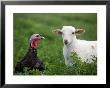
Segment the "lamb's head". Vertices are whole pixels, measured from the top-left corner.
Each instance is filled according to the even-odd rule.
[[[63,39],[63,43],[66,45],[70,45],[73,41],[73,38],[76,38],[76,35],[78,35],[82,33],[83,32],[85,31],[82,29],[75,29],[75,27],[71,26],[63,26],[62,29],[58,29],[54,30],[55,33],[60,34],[61,34]]]

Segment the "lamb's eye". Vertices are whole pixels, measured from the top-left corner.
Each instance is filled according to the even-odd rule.
[[[71,33],[74,34],[74,32]]]

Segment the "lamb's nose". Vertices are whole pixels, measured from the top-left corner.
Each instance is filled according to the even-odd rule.
[[[67,44],[68,44],[68,40],[64,40],[64,43]]]

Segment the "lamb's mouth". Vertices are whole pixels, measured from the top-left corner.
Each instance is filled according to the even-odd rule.
[[[68,40],[64,40],[64,44],[67,45],[69,43]]]
[[[67,45],[69,44],[64,42],[65,45]]]
[[[64,41],[64,45],[68,46],[72,44],[72,42],[68,43],[70,42],[66,43]]]

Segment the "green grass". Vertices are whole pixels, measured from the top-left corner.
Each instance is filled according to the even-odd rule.
[[[80,39],[91,40],[97,40],[97,14],[93,13],[82,13],[78,14],[74,13],[61,13],[57,14],[53,13],[47,14],[49,13],[37,14],[27,14],[19,13],[15,13],[14,16],[14,47],[14,68],[16,64],[16,63],[20,61],[24,56],[28,49],[29,45],[29,40],[30,36],[34,33],[39,33],[43,35],[46,39],[41,41],[38,48],[38,55],[45,64],[45,70],[42,72],[33,69],[28,71],[28,68],[24,68],[24,73],[18,73],[16,74],[25,75],[96,75],[97,73],[97,63],[95,62],[91,64],[89,64],[82,62],[76,58],[75,59],[76,63],[77,62],[73,67],[69,67],[65,66],[63,54],[63,46],[62,37],[58,35],[53,34],[52,31],[53,30],[57,28],[62,28],[62,26],[66,25],[70,25],[75,27],[76,28],[80,28],[85,29],[86,32],[83,34],[79,36],[76,36]]]

